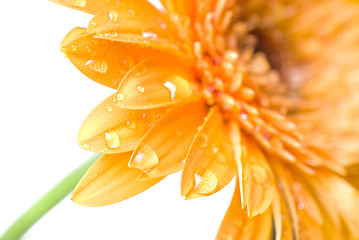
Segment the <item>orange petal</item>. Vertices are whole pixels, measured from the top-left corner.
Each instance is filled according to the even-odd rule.
[[[94,163],[77,185],[74,191],[72,198],[75,203],[86,206],[102,206],[116,203],[131,197],[140,193],[151,187],[164,178],[158,178],[140,182],[135,180],[142,174],[141,170],[128,168],[127,164],[132,152],[128,152],[126,153],[104,155]]]
[[[232,146],[225,127],[223,123],[221,114],[216,107],[212,107],[204,123],[197,134],[193,142],[186,158],[185,165],[182,173],[181,194],[191,199],[195,196],[198,197],[212,194],[218,191],[228,184],[234,176],[236,172],[235,163],[233,157]]]
[[[51,1],[70,8],[81,11],[89,13],[94,15],[99,13],[109,8],[117,7],[120,1],[116,0],[105,0],[107,1],[101,0],[102,1],[96,0],[49,0]],[[133,0],[132,1],[137,3],[135,4],[141,5],[145,2],[148,2],[145,0]]]
[[[243,194],[244,200],[243,207],[247,206],[248,214],[249,217],[253,217],[258,214],[262,213],[269,207],[272,202],[274,191],[274,180],[272,172],[270,167],[267,162],[265,157],[257,145],[251,137],[247,136],[242,144],[242,155],[241,162],[243,170]]]
[[[248,217],[246,212],[241,208],[241,199],[240,195],[238,179],[233,197],[229,207],[217,233],[216,240],[226,240],[230,239],[237,240],[241,239],[242,240],[269,240],[271,235],[272,222],[270,209],[259,215],[255,217],[251,218]]]
[[[122,109],[117,106],[115,102],[113,102],[114,95],[112,95],[97,106],[84,121],[78,133],[78,143],[83,147],[91,151],[101,153],[116,153],[130,151],[134,149],[144,135],[165,111],[165,109],[134,110]]]
[[[291,184],[291,188],[293,195],[297,208],[297,212],[305,212],[306,215],[318,225],[322,225],[323,223],[323,218],[320,211],[319,206],[304,182],[299,180],[300,179],[293,174],[288,174],[290,179]]]
[[[171,173],[181,170],[183,166],[183,162],[199,126],[203,123],[205,117],[208,111],[205,103],[201,100],[196,102],[191,102],[172,108],[155,124],[143,138],[133,153],[129,165],[131,167],[139,168],[152,178],[156,177],[165,176]]]
[[[274,171],[277,178],[278,187],[280,199],[282,217],[284,217],[282,224],[282,238],[288,237],[288,239],[299,239],[299,227],[298,222],[299,222],[294,200],[294,197],[290,189],[288,178],[286,171],[277,161],[277,159],[272,159],[272,166]]]
[[[171,106],[191,96],[193,87],[191,81],[193,82],[194,80],[193,72],[175,59],[167,58],[156,58],[144,61],[139,64],[129,72],[123,79],[118,89],[116,97],[118,106],[122,108],[135,109],[146,109]]]
[[[149,57],[159,54],[159,51],[149,48],[144,48],[139,46],[123,43],[115,43],[110,41],[99,39],[94,39],[92,34],[88,34],[85,28],[73,28],[65,37],[61,45],[61,50],[76,67],[84,74],[91,79],[103,85],[117,89],[120,82],[127,72],[143,60]]]
[[[169,14],[175,15],[178,14],[178,15],[183,17],[186,16],[188,17],[192,15],[192,11],[194,10],[195,2],[196,1],[188,0],[184,0],[180,1],[174,0],[160,0],[160,1],[163,5]]]
[[[346,181],[342,178],[332,173],[321,172],[321,174],[317,174],[315,178],[311,178],[311,183],[314,183],[316,193],[321,196],[322,202],[324,206],[330,204],[330,207],[335,209],[338,215],[340,215],[343,221],[346,225],[349,231],[354,237],[355,239],[359,238],[359,231],[358,233],[359,225],[358,217],[359,215],[359,192],[352,186]],[[327,201],[327,204],[323,203],[323,200]],[[325,198],[322,198],[324,194]]]
[[[177,43],[181,43],[176,38],[177,31],[176,30],[167,16],[160,13],[153,5],[148,2],[144,2],[138,5],[137,1],[129,0],[120,0],[118,6],[110,9],[95,16],[91,21],[88,27],[88,33],[96,33],[95,37],[114,41],[135,43],[145,46],[149,46],[157,48],[161,48],[178,49]]]
[[[301,238],[304,238],[316,240],[325,239],[323,235],[322,228],[324,222],[322,214],[320,209],[316,201],[311,194],[307,188],[306,184],[293,174],[290,174],[288,171],[289,180],[291,184],[291,188],[296,206],[296,210],[298,215],[299,225],[299,233]]]

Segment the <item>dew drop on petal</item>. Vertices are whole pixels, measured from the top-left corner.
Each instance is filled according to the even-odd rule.
[[[203,176],[201,176],[197,174],[195,174],[195,189],[194,187],[195,193],[202,194],[208,194],[214,191],[217,186],[218,182],[218,180],[216,176],[212,171],[208,170],[206,170]],[[198,181],[198,186],[197,184]],[[196,177],[197,175],[197,179]],[[196,187],[197,185],[197,189]]]
[[[244,169],[242,178],[243,182],[246,182],[248,180],[248,176],[247,171],[245,171]]]
[[[254,182],[256,182],[256,183],[264,186],[265,187],[271,184],[271,178],[267,170],[262,166],[258,164],[251,164],[250,167],[251,176],[253,177]]]
[[[140,77],[147,73],[147,69],[146,67],[142,65],[143,66],[138,66],[136,69],[135,77],[136,75],[136,77]]]
[[[116,95],[116,100],[119,101],[123,101],[125,97],[124,96],[123,94],[119,93]]]
[[[106,110],[109,112],[113,111],[111,110],[113,109],[109,106],[105,108],[107,109]]]
[[[127,123],[126,123],[128,127],[128,128],[132,129],[132,130],[136,128],[136,123],[133,121],[127,121]]]
[[[90,21],[89,25],[93,27],[96,27],[97,25],[97,23],[93,21]]]
[[[105,142],[106,146],[113,149],[114,148],[120,147],[119,146],[119,138],[116,132],[115,132],[111,130],[105,133]]]
[[[152,32],[142,32],[142,36],[145,38],[147,38],[153,40],[157,40],[158,38],[157,34],[156,34]]]
[[[102,60],[88,60],[85,64],[85,66],[87,66],[92,70],[101,74],[103,74],[107,72],[108,66],[107,62],[105,60],[101,59]]]
[[[136,155],[131,161],[129,164],[130,167],[134,167],[139,169],[143,171],[146,171],[151,168],[157,165],[158,163],[158,157],[155,151],[149,145],[142,143],[140,146]]]
[[[201,148],[205,148],[207,146],[208,140],[208,136],[206,134],[202,133],[198,136],[199,147]]]
[[[71,45],[71,49],[72,51],[76,51],[76,46],[75,45]]]
[[[139,93],[144,93],[144,87],[140,86],[137,86],[136,88]]]
[[[194,189],[197,190],[199,186],[199,185],[203,178],[198,174],[197,173],[194,175],[195,179],[195,184]]]
[[[165,86],[170,92],[171,96],[171,100],[173,101],[175,100],[176,90],[176,85],[175,85],[171,82],[170,81],[166,81],[164,84],[164,88]]]
[[[89,148],[89,144],[85,143],[81,145],[80,146],[80,147],[86,150],[90,149]]]
[[[118,20],[118,15],[116,11],[112,10],[108,10],[107,12],[107,16],[108,16],[110,22],[112,23],[116,23]]]

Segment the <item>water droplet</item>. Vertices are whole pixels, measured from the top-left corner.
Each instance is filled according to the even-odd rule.
[[[119,37],[118,36],[118,32],[114,31],[110,33],[109,36],[113,38]]]
[[[224,234],[222,235],[223,239],[224,240],[233,240],[233,237],[229,234]]]
[[[125,97],[124,96],[123,94],[119,93],[116,95],[116,100],[119,101],[123,101]]]
[[[135,76],[138,77],[142,76],[147,73],[147,68],[143,65],[141,65],[137,67],[136,70]]]
[[[144,87],[140,86],[137,86],[136,88],[139,93],[144,93]]]
[[[92,20],[89,24],[90,26],[95,27],[97,26],[97,23],[93,21]]]
[[[113,109],[109,106],[105,108],[107,109],[106,110],[109,112],[113,111],[111,110]]]
[[[75,45],[71,45],[71,49],[72,51],[76,51],[76,46]]]
[[[114,10],[109,10],[107,11],[107,15],[108,17],[110,22],[112,23],[116,23],[118,20],[118,15],[116,11]]]
[[[264,186],[264,187],[272,185],[271,184],[271,178],[268,171],[262,166],[258,164],[251,164],[250,167],[251,176],[253,177],[254,182],[256,182],[256,183]]]
[[[135,157],[133,157],[129,164],[130,168],[131,167],[137,168],[143,171],[146,171],[151,168],[157,165],[158,163],[158,157],[155,151],[148,145],[143,143],[139,145],[139,146],[135,152],[137,151],[137,153]]]
[[[81,145],[80,145],[83,149],[88,150],[89,148],[89,144],[85,143]]]
[[[171,96],[171,100],[174,101],[176,93],[176,85],[175,85],[171,82],[170,81],[166,81],[164,84],[164,88],[165,86],[170,92]]]
[[[66,4],[70,5],[74,7],[85,7],[87,2],[86,0],[62,0],[60,1]]]
[[[246,170],[244,170],[242,174],[243,174],[242,178],[243,182],[246,182],[248,179],[248,175]]]
[[[127,126],[131,129],[135,129],[136,127],[136,123],[133,121],[127,121]]]
[[[107,62],[105,60],[101,59],[102,60],[88,60],[85,64],[85,66],[87,66],[92,70],[101,74],[103,74],[107,72],[108,66]]]
[[[301,210],[304,209],[304,203],[300,202],[301,203],[298,203],[297,207],[299,207],[297,208]]]
[[[195,179],[195,184],[194,189],[197,190],[199,186],[199,185],[203,178],[199,175],[197,173],[194,175]]]
[[[152,32],[142,32],[142,36],[145,38],[147,38],[153,40],[157,40],[158,38],[157,34],[156,34]]]
[[[212,171],[207,169],[204,174],[205,175],[201,176],[197,174],[195,174],[195,183],[194,192],[200,194],[208,194],[214,191],[217,186],[218,182],[218,180],[216,176]]]
[[[198,136],[199,147],[201,148],[205,148],[207,146],[208,140],[208,136],[206,134],[202,133]]]
[[[101,149],[100,151],[99,149],[99,153],[104,153],[105,151]]]
[[[111,130],[105,133],[105,142],[106,146],[113,149],[114,148],[120,147],[119,146],[120,144],[118,135],[117,134],[117,133]]]

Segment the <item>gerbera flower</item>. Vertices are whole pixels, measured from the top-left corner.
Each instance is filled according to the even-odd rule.
[[[356,93],[359,89],[359,7],[357,3],[342,0],[258,1],[211,0],[181,1],[162,0],[154,5],[144,0],[103,1],[89,0],[62,0],[58,3],[95,15],[87,28],[74,28],[63,40],[61,49],[75,66],[92,80],[117,90],[114,94],[98,105],[85,120],[79,132],[78,141],[84,149],[104,154],[90,169],[75,189],[73,199],[76,203],[87,206],[100,206],[115,203],[133,196],[149,188],[170,174],[182,170],[181,193],[188,199],[208,196],[222,189],[235,177],[237,182],[232,201],[218,232],[216,239],[269,239],[273,230],[277,239],[359,239],[359,198],[356,169],[349,167],[358,163],[359,143],[359,99]]]

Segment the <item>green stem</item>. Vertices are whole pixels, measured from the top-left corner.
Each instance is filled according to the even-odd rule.
[[[96,159],[98,159],[100,155],[96,155],[78,168],[66,177],[56,185],[40,199],[21,216],[14,222],[0,238],[0,240],[14,240],[18,239],[34,224],[43,216],[56,205],[72,191],[78,182],[84,174]]]

